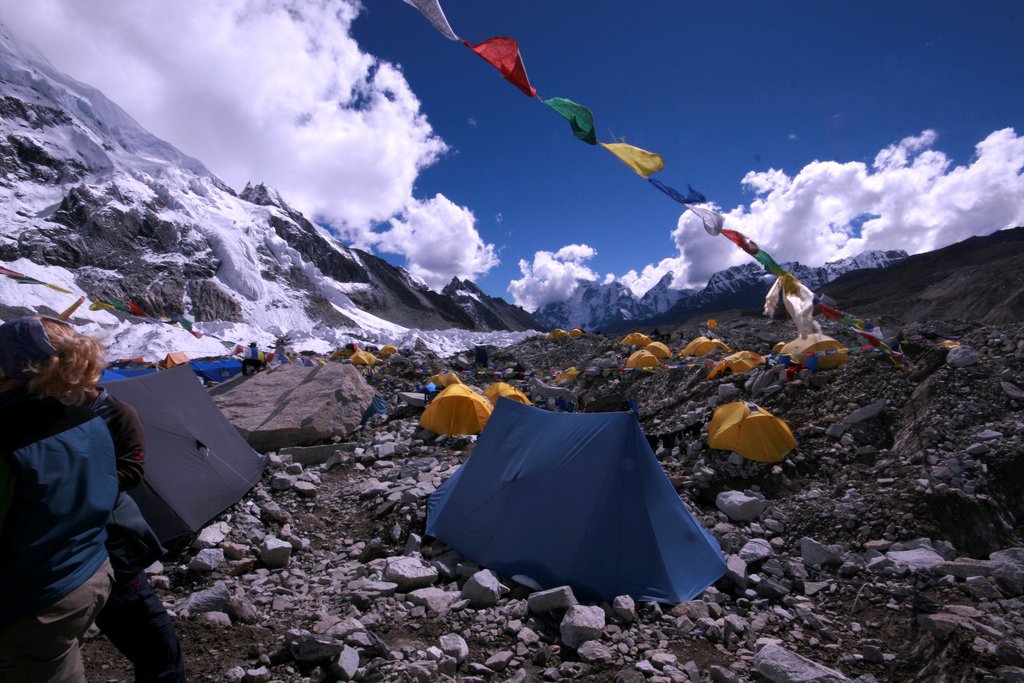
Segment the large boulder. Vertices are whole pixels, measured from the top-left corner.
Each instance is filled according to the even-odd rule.
[[[253,448],[261,452],[274,451],[286,446],[309,445],[323,441],[335,435],[344,436],[356,429],[375,392],[354,366],[336,363],[313,367],[290,363],[278,367],[270,372],[258,373],[230,390],[213,397],[219,408]]]

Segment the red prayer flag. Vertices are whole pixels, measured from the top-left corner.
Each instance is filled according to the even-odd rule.
[[[723,229],[720,233],[738,246],[751,256],[756,256],[759,251],[757,244],[738,231],[727,229]]]
[[[128,305],[129,310],[132,314],[143,317],[150,317],[147,313],[133,303],[129,302]]]
[[[498,69],[502,76],[526,95],[531,98],[536,96],[536,89],[530,85],[516,39],[508,37],[495,37],[474,46],[467,42],[463,43],[486,61]]]

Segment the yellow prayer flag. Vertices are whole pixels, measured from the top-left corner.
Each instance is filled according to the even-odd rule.
[[[47,287],[59,292],[66,294],[72,294],[72,292],[56,285],[48,283],[42,283]]]
[[[645,178],[652,174],[662,170],[664,166],[664,160],[660,155],[623,143],[600,143],[607,149],[640,175]]]
[[[108,310],[113,310],[116,308],[109,304],[99,301],[91,302],[89,310],[93,311]]]

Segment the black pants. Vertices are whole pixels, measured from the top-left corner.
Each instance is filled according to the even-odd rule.
[[[137,683],[186,683],[184,655],[173,624],[163,605],[155,594],[144,571],[126,581],[116,581],[107,603],[95,622],[100,630],[135,666],[135,679]]]
[[[245,375],[254,374],[263,367],[263,363],[260,360],[246,358],[242,360],[242,374]]]

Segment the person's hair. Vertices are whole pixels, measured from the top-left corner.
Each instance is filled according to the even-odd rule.
[[[27,384],[28,391],[38,396],[53,398],[68,406],[87,402],[88,391],[96,384],[104,369],[104,350],[99,340],[93,337],[78,334],[69,326],[43,318],[41,322],[52,345],[57,351],[56,355],[31,366],[33,374]]]

